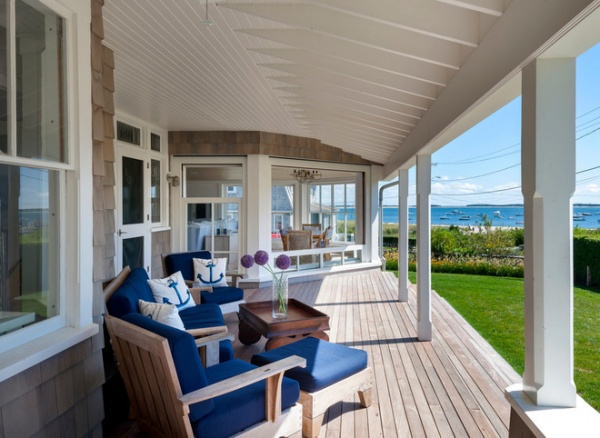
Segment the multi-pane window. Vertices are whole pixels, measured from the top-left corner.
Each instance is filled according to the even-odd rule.
[[[0,11],[14,11],[14,16],[3,13],[0,17],[0,336],[61,314],[61,264],[65,262],[61,257],[61,248],[64,244],[64,237],[61,232],[61,211],[65,211],[66,203],[64,194],[66,169],[70,163],[68,143],[67,84],[65,19],[56,14],[36,0],[0,0]],[[15,51],[14,63],[7,54]],[[14,88],[9,81],[10,76],[15,78]],[[14,2],[14,7],[8,7],[9,2]]]
[[[294,200],[294,185],[274,185],[272,188],[272,230],[276,232],[283,228],[293,226]]]
[[[311,223],[320,223],[324,229],[331,225],[333,229],[333,240],[351,242],[355,241],[356,213],[356,183],[338,183],[336,184],[327,184],[311,185],[309,189],[310,193],[310,207],[309,207]]]

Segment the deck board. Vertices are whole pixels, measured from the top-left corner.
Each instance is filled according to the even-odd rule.
[[[374,374],[373,403],[368,409],[361,409],[357,395],[353,395],[331,407],[326,414],[319,438],[360,437],[433,437],[438,436],[507,437],[510,407],[504,396],[504,388],[521,380],[517,374],[448,303],[432,292],[433,339],[429,342],[419,342],[416,337],[416,286],[409,287],[409,303],[397,302],[398,291],[397,279],[390,273],[373,270],[360,272],[329,275],[322,280],[290,284],[290,296],[311,305],[330,316],[330,337],[331,341],[367,351]],[[234,346],[236,357],[247,360],[264,349],[266,339],[262,339],[256,344],[244,347],[236,339]],[[245,290],[246,301],[270,300],[271,288]],[[237,318],[233,313],[225,317],[231,332],[237,335]]]

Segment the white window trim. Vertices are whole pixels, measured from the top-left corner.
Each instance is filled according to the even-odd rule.
[[[52,164],[17,158],[13,156],[1,156],[1,162],[64,170],[61,192],[66,194],[61,206],[61,261],[61,307],[60,316],[34,325],[37,338],[30,338],[31,330],[20,330],[7,336],[7,343],[13,342],[10,337],[18,338],[19,345],[0,354],[0,382],[5,380],[69,348],[98,333],[98,325],[93,322],[93,280],[92,276],[93,256],[89,246],[93,240],[92,205],[89,194],[93,191],[92,164],[92,151],[91,70],[89,63],[91,56],[91,43],[90,28],[91,16],[90,3],[77,0],[39,0],[64,18],[67,38],[66,63],[67,78],[68,164]],[[12,98],[10,113],[13,118],[16,113],[16,102]],[[10,85],[14,91],[16,78],[11,74]],[[13,127],[10,133],[13,148],[15,132]],[[11,51],[11,64],[14,64],[14,50]],[[72,230],[70,236],[66,238],[66,230]],[[9,29],[14,29],[14,22],[9,24]],[[12,31],[10,38],[14,42]],[[0,337],[0,344],[5,341]]]

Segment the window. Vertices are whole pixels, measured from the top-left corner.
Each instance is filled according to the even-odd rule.
[[[274,185],[272,188],[272,230],[276,232],[283,228],[293,226],[294,200],[294,185]]]
[[[150,142],[150,146],[151,150],[157,152],[161,152],[161,136],[155,133],[151,133]]]
[[[122,156],[131,155],[136,162],[142,162],[145,170],[141,178],[144,186],[139,188],[143,209],[138,211],[143,213],[149,221],[150,227],[155,229],[168,226],[167,195],[168,186],[166,177],[167,171],[167,161],[166,148],[163,143],[166,138],[166,133],[139,120],[117,114],[116,127],[117,146]]]
[[[36,0],[0,0],[0,11],[14,11],[14,16],[2,14],[0,20],[0,103],[0,206],[0,337],[33,324],[42,323],[57,316],[64,317],[65,309],[62,292],[65,288],[60,273],[66,259],[60,248],[66,245],[62,213],[66,210],[65,179],[69,166],[66,60],[65,20]],[[16,87],[12,88],[6,79],[14,75]],[[16,56],[13,64],[7,54],[13,50]],[[9,28],[14,29],[14,41],[9,34]],[[14,8],[7,8],[8,2],[14,2]],[[0,350],[9,349],[2,343]],[[9,108],[16,108],[16,113],[11,113]],[[14,20],[14,26],[7,25]]]
[[[141,146],[141,129],[133,126],[121,121],[117,121],[116,126],[116,139],[119,141],[134,145]],[[160,137],[159,140],[160,143]]]
[[[333,184],[310,185],[310,217],[311,223],[321,223],[323,228],[330,226],[333,228],[333,239],[338,241],[355,242],[356,224],[356,183],[337,183]]]

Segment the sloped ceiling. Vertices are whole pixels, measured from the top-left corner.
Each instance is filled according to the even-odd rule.
[[[384,0],[238,1],[222,3],[208,2],[208,18],[214,24],[205,27],[206,11],[203,0],[150,1],[144,0],[106,0],[104,9],[105,43],[115,51],[115,102],[118,110],[171,130],[256,130],[310,137],[375,162],[385,164],[394,156],[454,78],[511,6],[511,0]],[[540,0],[527,0],[539,4]]]

